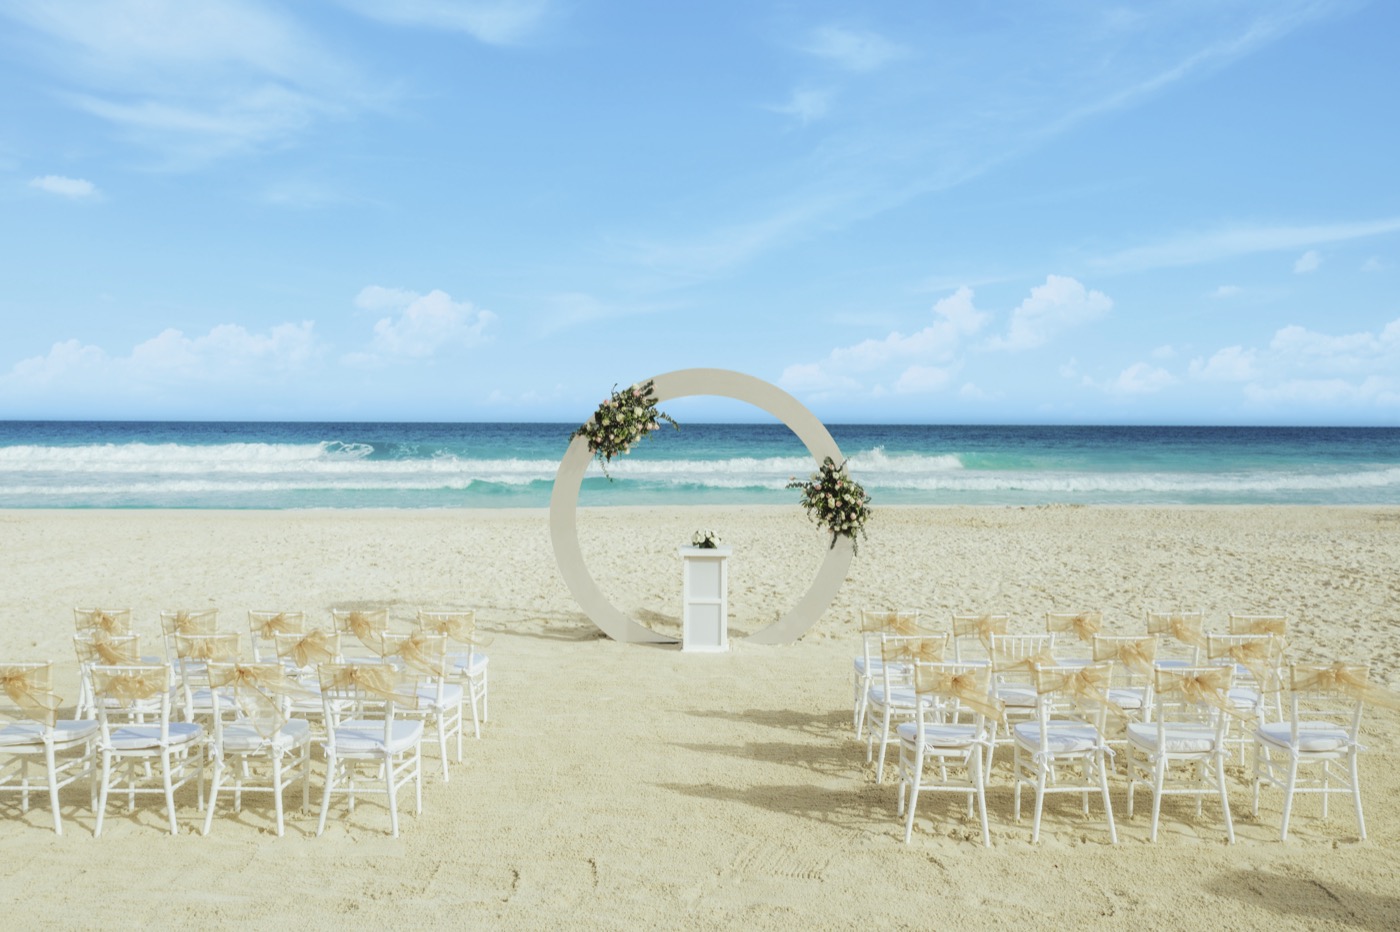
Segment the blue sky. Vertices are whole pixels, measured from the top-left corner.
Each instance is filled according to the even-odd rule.
[[[582,420],[613,385],[689,366],[736,369],[783,386],[829,422],[1400,424],[1400,5],[1376,0],[1165,0],[1161,2],[807,3],[749,0],[686,4],[576,0],[319,0],[278,4],[248,0],[0,0],[0,418]],[[746,418],[736,403],[681,402],[690,418]]]

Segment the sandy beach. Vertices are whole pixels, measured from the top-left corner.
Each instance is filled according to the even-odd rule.
[[[959,802],[922,801],[912,845],[903,844],[893,784],[878,786],[850,727],[851,667],[860,607],[915,608],[940,627],[954,611],[1009,611],[1015,631],[1040,631],[1044,611],[1102,609],[1107,633],[1138,633],[1145,609],[1204,609],[1209,629],[1223,630],[1226,612],[1278,612],[1289,616],[1291,649],[1297,659],[1371,658],[1374,680],[1400,690],[1400,507],[882,507],[834,604],[797,644],[765,648],[743,640],[799,600],[820,564],[825,541],[796,508],[605,508],[579,512],[579,536],[593,576],[613,603],[649,626],[679,634],[681,545],[699,528],[714,528],[731,547],[730,653],[706,656],[609,641],[579,612],[554,566],[546,511],[0,511],[0,658],[56,661],[60,694],[76,697],[73,606],[133,607],[138,631],[154,640],[159,609],[217,607],[230,630],[246,631],[247,609],[303,610],[323,622],[332,606],[383,605],[405,629],[418,607],[472,606],[491,635],[491,720],[444,784],[429,750],[423,815],[406,814],[397,840],[379,801],[333,809],[325,835],[315,838],[316,814],[289,809],[286,837],[275,837],[269,805],[253,799],[238,816],[224,807],[202,838],[192,791],[182,795],[180,834],[169,836],[159,806],[112,807],[100,839],[81,791],[64,796],[65,835],[54,836],[46,803],[21,816],[13,796],[0,797],[0,877],[13,924],[44,928],[291,923],[298,927],[678,928],[1029,927],[1395,928],[1400,905],[1400,713],[1373,709],[1363,727],[1362,785],[1370,838],[1359,843],[1350,807],[1336,803],[1325,822],[1314,799],[1298,804],[1288,844],[1277,841],[1281,797],[1267,792],[1259,819],[1237,766],[1230,780],[1238,843],[1229,847],[1212,805],[1167,804],[1159,842],[1149,845],[1145,810],[1126,820],[1122,777],[1114,785],[1121,844],[1110,846],[1096,806],[1086,820],[1069,800],[1048,807],[1040,845],[1031,846],[1029,821],[1013,823],[1008,774],[994,773],[988,794],[993,848],[983,849]]]

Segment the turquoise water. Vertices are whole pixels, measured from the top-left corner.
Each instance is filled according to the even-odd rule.
[[[545,507],[573,424],[257,423],[15,422],[0,422],[0,508]],[[828,425],[855,475],[879,504],[1400,504],[1400,428],[1319,428]],[[794,503],[797,494],[784,488],[790,478],[810,474],[815,464],[797,439],[781,424],[683,424],[680,431],[663,429],[609,467],[612,483],[592,466],[580,494],[581,505]]]

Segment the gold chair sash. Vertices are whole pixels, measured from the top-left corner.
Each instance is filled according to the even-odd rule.
[[[982,645],[990,650],[991,635],[1005,635],[1007,631],[1008,618],[1004,615],[982,614],[983,615],[961,618],[954,618],[953,629],[954,636],[960,637],[975,634]]]
[[[430,612],[420,613],[418,620],[419,628],[433,634],[445,635],[453,641],[473,649],[489,645],[493,639],[482,634],[476,625],[475,612]]]
[[[915,689],[918,694],[938,696],[956,700],[963,706],[988,719],[1000,720],[1004,709],[1004,703],[989,694],[989,679],[986,670],[967,670],[956,673],[921,665],[915,667]]]
[[[62,700],[52,692],[50,681],[51,669],[47,665],[31,667],[4,664],[0,669],[0,687],[11,702],[27,717],[49,728],[54,727]]]
[[[208,635],[192,635],[176,634],[175,639],[177,655],[180,659],[205,662],[212,661],[229,661],[237,658],[239,647],[239,639],[237,634]]]
[[[344,619],[345,627],[367,648],[377,654],[383,655],[385,649],[381,633],[385,626],[381,623],[383,616],[378,613],[371,613],[355,610],[348,613]]]
[[[1335,662],[1327,664],[1295,664],[1292,669],[1291,682],[1293,691],[1339,692],[1360,703],[1392,709],[1400,709],[1400,695],[1370,682],[1368,668],[1363,664]]]
[[[918,614],[914,612],[884,611],[862,611],[862,631],[873,633],[885,633],[897,635],[915,635],[925,631],[917,623]]]
[[[331,662],[335,659],[336,652],[333,635],[323,629],[313,628],[297,639],[291,644],[287,651],[296,666],[304,669]],[[279,653],[283,648],[283,644],[279,642]]]
[[[291,618],[283,611],[269,617],[254,619],[254,631],[256,636],[264,640],[274,640],[277,634],[292,634],[299,633],[303,628],[300,622]]]
[[[882,660],[889,662],[943,662],[947,640],[942,636],[919,637],[911,638],[901,635],[899,639],[882,642],[881,649]]]
[[[445,635],[434,635],[420,630],[406,635],[391,635],[383,638],[385,657],[398,657],[408,666],[431,677],[444,677],[446,673],[446,664]]]
[[[1273,635],[1281,640],[1286,637],[1286,618],[1279,616],[1253,616],[1245,618],[1232,619],[1230,633],[1235,634],[1266,635]]]
[[[1224,667],[1208,670],[1179,671],[1166,668],[1157,670],[1156,689],[1162,695],[1179,695],[1188,703],[1198,706],[1209,706],[1236,717],[1245,717],[1247,710],[1237,707],[1230,701],[1228,693],[1233,673],[1231,669]]]
[[[1117,661],[1133,672],[1144,675],[1151,675],[1154,668],[1155,657],[1159,640],[1154,635],[1127,641],[1106,641],[1100,640],[1095,642],[1095,661]]]
[[[273,737],[286,722],[279,699],[298,700],[319,700],[319,693],[306,688],[287,675],[284,669],[276,664],[251,664],[233,663],[225,664],[216,662],[209,667],[210,686],[215,689],[232,689],[237,700],[246,700],[253,706],[253,713],[248,718],[260,735],[265,738]]]
[[[404,708],[415,709],[420,705],[420,698],[412,688],[417,684],[389,665],[380,663],[327,664],[319,668],[323,690],[354,690],[361,691]]]
[[[136,667],[111,671],[93,670],[94,688],[98,695],[115,701],[128,707],[134,703],[150,699],[167,691],[169,687],[168,667]]]
[[[162,613],[161,623],[164,633],[168,635],[194,635],[198,634],[209,635],[216,633],[217,619],[217,612],[213,610],[194,611],[182,610],[171,613]]]
[[[1091,664],[1085,666],[1068,669],[1061,667],[1050,669],[1038,667],[1035,672],[1035,683],[1038,694],[1045,695],[1056,693],[1067,695],[1078,705],[1092,703],[1102,707],[1117,717],[1126,718],[1127,714],[1119,704],[1110,698],[1107,691],[1110,677],[1109,668],[1105,665]]]
[[[1210,659],[1220,659],[1226,657],[1248,671],[1261,691],[1277,691],[1282,685],[1277,664],[1277,646],[1272,635],[1266,640],[1252,640],[1228,644],[1223,652],[1218,650]]]
[[[1057,661],[1050,649],[1044,649],[1029,657],[1017,657],[1000,650],[993,651],[992,660],[992,671],[997,674],[1016,672],[1031,673],[1039,666],[1057,666]]]
[[[110,635],[126,635],[131,633],[129,612],[124,611],[116,614],[100,609],[94,609],[89,611],[77,612],[78,629],[102,631]]]
[[[75,638],[75,645],[79,660],[84,663],[99,663],[107,665],[128,665],[140,662],[138,637],[133,635],[111,637],[103,636],[92,638]]]
[[[1082,641],[1091,642],[1102,626],[1102,612],[1082,612],[1074,615],[1060,614],[1051,614],[1047,616],[1047,631],[1059,633],[1071,631]]]
[[[1181,613],[1166,613],[1148,619],[1148,634],[1165,634],[1187,645],[1202,648],[1206,646],[1202,620],[1194,616],[1188,617]]]

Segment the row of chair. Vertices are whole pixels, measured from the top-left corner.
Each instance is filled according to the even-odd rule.
[[[1150,789],[1153,800],[1151,839],[1156,840],[1163,795],[1191,795],[1218,795],[1229,840],[1235,840],[1225,783],[1225,760],[1252,747],[1253,805],[1257,815],[1261,786],[1280,787],[1285,795],[1280,838],[1286,839],[1294,794],[1321,793],[1325,815],[1330,794],[1352,795],[1360,837],[1366,838],[1355,755],[1362,704],[1395,704],[1395,696],[1370,684],[1368,665],[1289,662],[1277,617],[1270,616],[1267,633],[1205,635],[1198,625],[1171,621],[1169,630],[1134,636],[1107,636],[1077,613],[1078,624],[1047,619],[1047,632],[1034,635],[1003,635],[1005,616],[965,616],[941,634],[922,629],[916,612],[863,612],[863,646],[853,669],[869,683],[857,706],[856,731],[866,730],[867,760],[875,763],[878,781],[883,781],[885,748],[892,734],[900,748],[898,806],[909,841],[919,792],[934,789],[967,793],[969,810],[978,802],[984,842],[989,843],[984,794],[997,746],[1010,746],[1014,807],[1019,822],[1022,788],[1035,789],[1033,841],[1038,840],[1044,796],[1058,792],[1080,793],[1087,814],[1089,793],[1101,795],[1111,840],[1116,840],[1108,783],[1116,753],[1124,753],[1130,817],[1136,788]],[[972,633],[972,644],[958,645],[958,636]],[[1075,637],[1055,640],[1065,630]]]
[[[163,794],[172,834],[177,830],[174,792],[193,780],[203,810],[206,763],[212,764],[203,832],[208,833],[219,794],[227,785],[239,809],[244,792],[271,792],[279,836],[283,831],[282,791],[300,780],[304,807],[308,805],[312,743],[319,742],[326,761],[318,834],[323,831],[332,794],[346,794],[353,810],[356,796],[365,793],[364,769],[388,796],[392,835],[398,835],[397,793],[411,781],[417,785],[417,809],[421,812],[421,745],[426,725],[436,731],[444,781],[448,778],[449,740],[456,736],[456,760],[461,762],[465,709],[470,703],[477,736],[487,715],[486,659],[472,612],[419,611],[412,631],[389,631],[386,612],[335,612],[333,620],[363,648],[358,657],[341,650],[342,632],[306,627],[298,613],[250,613],[255,657],[250,661],[240,653],[241,633],[218,631],[216,617],[192,614],[166,630],[169,660],[141,655],[139,635],[130,634],[129,611],[78,610],[79,709],[72,720],[59,718],[62,700],[53,693],[52,663],[0,664],[0,710],[7,704],[13,721],[0,727],[0,752],[9,762],[0,773],[0,789],[19,793],[22,811],[46,785],[57,833],[63,833],[58,791],[86,776],[100,835],[111,791],[126,795],[131,809],[139,792]],[[260,634],[270,635],[271,656],[259,644]],[[96,627],[86,623],[96,614],[107,618]],[[44,781],[34,772],[42,760]]]

